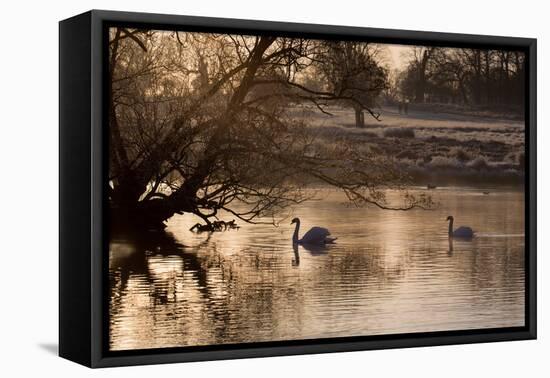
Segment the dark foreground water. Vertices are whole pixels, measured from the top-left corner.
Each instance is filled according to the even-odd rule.
[[[168,230],[171,235],[144,235],[140,241],[114,237],[110,249],[110,348],[119,350],[363,335],[369,335],[518,326],[524,325],[524,201],[522,192],[494,190],[487,196],[478,189],[449,188],[430,191],[441,205],[437,210],[398,212],[349,207],[341,193],[325,190],[319,193],[320,200],[306,202],[293,211],[302,221],[300,236],[312,226],[326,226],[339,241],[325,249],[292,248],[291,238],[294,228],[287,219],[277,228],[265,225],[243,225],[241,229],[211,234],[195,234],[187,231],[197,220],[189,216],[178,216],[170,220]],[[455,215],[455,226],[468,225],[478,233],[473,240],[448,242],[446,215]]]

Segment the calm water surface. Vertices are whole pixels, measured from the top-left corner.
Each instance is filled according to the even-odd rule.
[[[302,218],[300,236],[313,226],[326,226],[339,241],[325,249],[293,248],[291,239],[294,228],[287,219],[277,228],[266,225],[242,225],[241,229],[211,234],[197,234],[187,231],[198,220],[190,216],[176,216],[170,220],[168,230],[171,235],[144,235],[143,240],[113,239],[110,248],[110,348],[119,350],[330,337],[524,326],[524,201],[522,192],[496,189],[486,196],[479,189],[445,188],[430,191],[441,206],[436,210],[397,212],[350,207],[340,193],[321,189],[318,200],[309,201],[294,209],[293,215]],[[455,226],[468,225],[478,233],[473,240],[448,242],[446,215],[455,215]]]

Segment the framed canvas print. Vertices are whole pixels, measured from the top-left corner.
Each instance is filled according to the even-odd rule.
[[[100,11],[92,11],[60,22],[60,356],[91,367],[97,367],[528,339],[536,338],[535,158],[536,106],[536,40],[532,39]]]

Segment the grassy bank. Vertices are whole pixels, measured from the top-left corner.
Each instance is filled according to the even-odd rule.
[[[524,145],[524,122],[495,114],[489,116],[425,111],[412,111],[407,115],[399,114],[397,109],[385,108],[381,110],[380,122],[370,118],[365,128],[354,128],[352,110],[335,108],[331,110],[333,116],[322,115],[309,109],[301,109],[295,114],[307,120],[313,134],[326,143],[339,139],[351,141],[359,148],[387,156],[395,161],[418,185],[475,184],[483,185],[518,184],[523,183],[525,162]]]

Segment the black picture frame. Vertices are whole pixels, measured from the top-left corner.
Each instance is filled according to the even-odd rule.
[[[101,367],[288,355],[456,344],[535,339],[537,326],[536,304],[536,39],[396,30],[228,19],[93,10],[60,22],[59,27],[59,134],[60,174],[59,213],[59,352],[60,356],[90,367]],[[103,183],[107,172],[106,148],[108,140],[104,131],[106,126],[105,103],[107,96],[105,83],[107,50],[106,29],[110,25],[120,25],[158,29],[259,34],[265,33],[326,39],[365,39],[376,42],[457,47],[461,46],[520,50],[526,52],[527,64],[525,119],[527,165],[525,169],[525,225],[525,278],[525,327],[436,332],[377,336],[364,336],[322,339],[141,350],[109,353],[107,346],[106,278],[107,272],[106,203]]]

